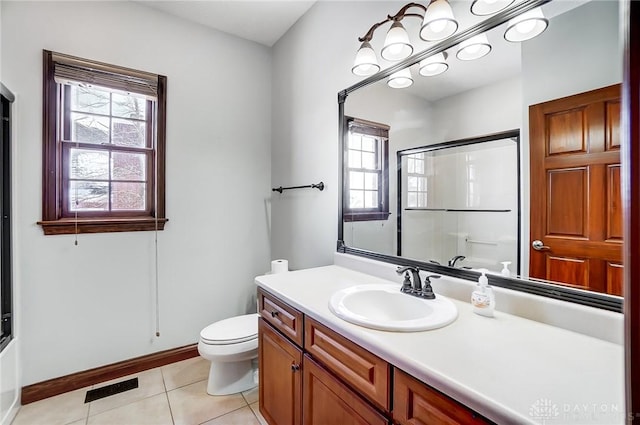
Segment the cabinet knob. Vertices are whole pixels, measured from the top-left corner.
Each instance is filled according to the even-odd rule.
[[[292,364],[291,367],[292,372],[296,372],[300,370],[300,365],[296,364]]]
[[[270,314],[271,312],[271,317],[274,318],[278,315],[278,311],[271,311]]]

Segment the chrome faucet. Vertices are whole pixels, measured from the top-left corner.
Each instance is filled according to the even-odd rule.
[[[435,295],[433,292],[431,285],[430,278],[438,278],[441,276],[433,275],[426,276],[423,284],[419,274],[420,270],[418,267],[410,266],[406,266],[404,267],[398,267],[396,271],[399,275],[404,274],[404,280],[401,288],[401,292],[422,298],[429,299],[435,299]]]
[[[451,267],[455,267],[456,263],[456,262],[464,260],[466,257],[462,255],[457,255],[453,257],[448,261],[448,266]]]

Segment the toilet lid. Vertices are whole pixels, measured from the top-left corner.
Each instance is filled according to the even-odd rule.
[[[258,314],[251,314],[233,317],[216,322],[208,326],[201,331],[200,336],[202,341],[208,344],[217,345],[241,343],[247,341],[257,338],[258,330]]]

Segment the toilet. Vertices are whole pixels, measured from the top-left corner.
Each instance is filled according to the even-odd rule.
[[[226,395],[248,390],[258,385],[254,376],[255,369],[253,365],[258,356],[258,313],[233,317],[216,322],[206,327],[201,331],[198,346],[198,351],[201,356],[211,362],[207,388],[207,393],[211,395]]]

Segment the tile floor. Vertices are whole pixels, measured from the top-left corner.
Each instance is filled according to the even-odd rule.
[[[206,392],[209,363],[200,357],[190,359],[67,393],[22,406],[11,425],[169,425],[267,425],[258,410],[258,388],[243,393],[226,396],[210,396]],[[138,376],[139,384],[138,388],[84,404],[87,390],[130,379]]]

